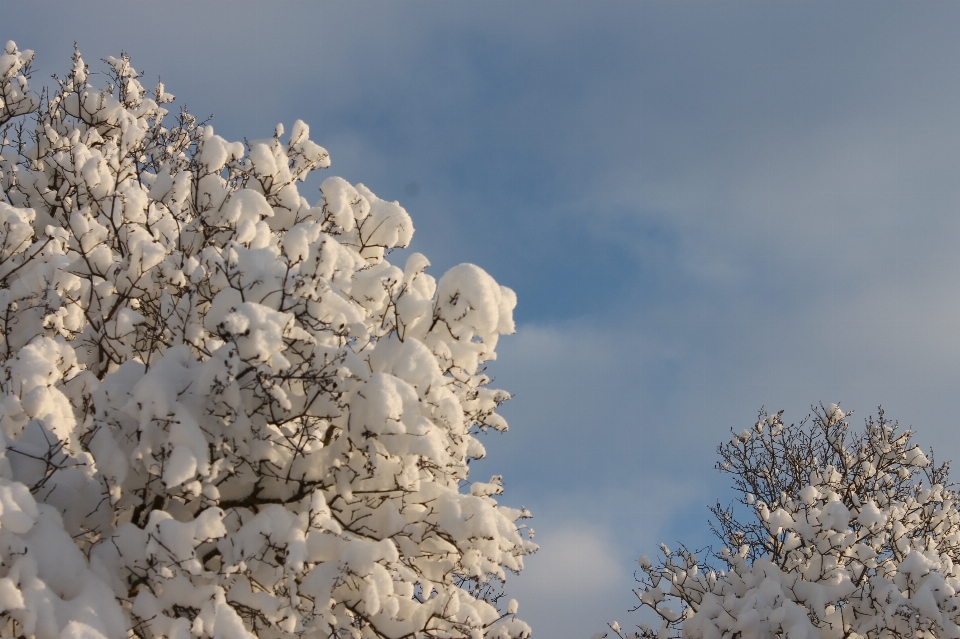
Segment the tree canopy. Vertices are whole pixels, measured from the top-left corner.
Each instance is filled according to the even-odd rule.
[[[524,511],[497,504],[502,480],[472,481],[468,463],[485,455],[478,434],[508,427],[495,410],[510,394],[491,388],[483,365],[494,358],[499,335],[513,332],[514,293],[475,265],[462,264],[435,280],[424,255],[411,253],[401,268],[387,261],[391,250],[408,246],[414,229],[405,208],[335,176],[323,180],[320,199],[311,205],[297,188],[312,170],[328,168],[331,159],[300,120],[264,139],[231,143],[185,111],[170,114],[171,96],[161,83],[148,92],[127,57],[106,58],[105,84],[99,85],[78,52],[68,73],[42,92],[30,89],[32,54],[9,42],[0,56],[0,427],[0,635],[47,639],[141,637],[241,639],[247,637],[526,637],[531,629],[517,617],[515,600],[498,609],[488,585],[523,567],[523,556],[536,550]]]
[[[692,639],[763,639],[782,636],[791,639],[838,639],[960,636],[960,520],[958,496],[948,478],[948,465],[934,463],[912,440],[912,431],[902,430],[883,415],[868,419],[862,432],[852,428],[838,405],[816,408],[812,420],[786,425],[781,412],[770,416],[762,410],[756,423],[719,447],[719,470],[732,476],[738,503],[728,507],[716,504],[711,529],[725,546],[715,555],[662,545],[660,560],[641,557],[637,608],[649,611],[662,622],[659,628],[642,625],[634,636],[664,639],[681,636]],[[622,638],[627,633],[616,623],[610,626]]]

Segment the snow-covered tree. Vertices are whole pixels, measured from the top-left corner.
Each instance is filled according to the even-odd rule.
[[[0,58],[0,526],[0,636],[75,639],[138,637],[510,638],[530,635],[512,600],[500,610],[482,595],[535,550],[531,530],[518,523],[528,512],[497,505],[502,480],[470,481],[468,462],[485,456],[478,433],[507,427],[495,410],[510,395],[489,388],[483,365],[494,358],[498,335],[513,332],[514,293],[475,265],[459,265],[435,281],[422,254],[410,254],[402,269],[386,261],[391,249],[408,246],[414,229],[406,210],[336,176],[322,181],[322,198],[310,205],[297,188],[310,172],[330,164],[302,121],[265,139],[231,143],[184,111],[173,117],[165,106],[174,99],[161,84],[148,93],[127,58],[107,58],[103,86],[96,86],[78,53],[68,74],[40,93],[29,88],[31,53],[9,42]]]
[[[662,559],[640,558],[638,605],[660,619],[660,628],[641,625],[637,636],[663,639],[679,636],[691,639],[763,639],[783,636],[792,639],[838,639],[960,636],[960,522],[958,496],[948,480],[946,464],[936,465],[911,440],[912,434],[889,422],[882,413],[868,420],[862,433],[851,429],[838,405],[816,408],[812,420],[785,426],[779,413],[771,416],[762,411],[756,424],[719,447],[719,470],[732,476],[739,504],[729,507],[715,506],[713,531],[725,546],[714,558],[716,565],[684,547],[673,551],[661,545]],[[616,635],[627,636],[617,624],[610,624]]]

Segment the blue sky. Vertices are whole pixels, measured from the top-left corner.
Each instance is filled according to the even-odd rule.
[[[542,549],[507,586],[540,639],[586,638],[613,619],[628,627],[634,560],[663,542],[707,543],[707,505],[727,497],[725,479],[713,470],[715,448],[730,431],[751,424],[761,404],[799,421],[813,403],[837,401],[863,418],[881,405],[943,459],[960,458],[960,250],[960,40],[960,5],[955,3],[833,2],[494,2],[58,3],[25,4],[0,0],[0,38],[37,51],[38,74],[65,73],[74,40],[89,62],[126,50],[149,80],[158,77],[197,115],[213,114],[217,132],[231,139],[269,137],[277,123],[302,118],[333,157],[331,172],[404,204],[418,227],[412,248],[430,257],[435,275],[462,261],[475,262],[518,293],[518,335],[503,339],[492,373],[516,397],[503,408],[512,432],[486,439],[490,454],[476,472],[505,475],[506,503],[531,508]]]

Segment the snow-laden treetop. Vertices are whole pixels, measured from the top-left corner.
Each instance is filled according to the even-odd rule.
[[[494,358],[498,335],[513,332],[514,293],[476,266],[463,264],[434,280],[423,255],[413,253],[401,268],[385,259],[391,249],[409,245],[414,229],[406,210],[336,176],[322,182],[320,199],[311,205],[296,186],[312,171],[330,164],[302,121],[264,140],[229,142],[182,110],[174,119],[165,106],[173,100],[161,84],[148,94],[126,57],[108,59],[107,85],[96,87],[81,56],[53,90],[37,95],[29,88],[31,53],[9,42],[0,58],[0,370],[0,635],[43,638],[196,637],[524,637],[530,633],[512,601],[500,612],[485,585],[523,567],[523,556],[535,550],[531,531],[516,523],[529,513],[496,504],[502,481],[469,482],[469,461],[485,455],[477,433],[507,427],[495,409],[510,395],[489,388],[483,365]]]
[[[815,408],[813,423],[784,424],[781,413],[770,415],[762,411],[753,428],[743,430],[719,448],[719,469],[733,477],[738,506],[712,508],[716,521],[711,527],[725,546],[711,559],[709,553],[661,547],[661,558],[640,557],[639,606],[660,619],[660,628],[643,625],[630,636],[652,639],[940,639],[960,638],[960,498],[948,476],[948,464],[937,464],[912,441],[912,433],[887,420],[882,411],[860,431],[853,430],[838,405]],[[616,623],[609,627],[622,639],[629,635]]]

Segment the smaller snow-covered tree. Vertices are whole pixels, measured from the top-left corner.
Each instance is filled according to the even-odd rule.
[[[183,111],[171,118],[163,85],[148,93],[127,58],[107,58],[106,81],[98,86],[78,52],[69,73],[41,95],[29,90],[30,53],[9,42],[0,59],[0,636],[45,639],[109,638],[310,639],[519,639],[531,633],[512,600],[500,611],[491,585],[523,567],[523,557],[536,549],[521,521],[529,513],[497,504],[501,480],[471,481],[469,461],[485,456],[479,433],[507,428],[496,409],[510,394],[490,388],[484,365],[494,358],[498,335],[513,332],[514,293],[475,265],[458,265],[435,281],[424,256],[414,252],[401,268],[388,262],[389,251],[409,245],[414,225],[400,204],[380,199],[364,186],[329,176],[312,205],[298,190],[310,171],[329,167],[329,156],[301,121],[264,139],[231,143]]]
[[[660,561],[641,556],[637,609],[649,609],[662,621],[659,630],[641,624],[637,637],[708,639],[763,639],[774,636],[795,639],[841,639],[901,637],[960,637],[960,513],[957,509],[958,496],[948,481],[948,464],[934,464],[911,439],[913,434],[888,421],[881,409],[878,419],[869,418],[862,433],[851,429],[838,405],[815,408],[812,419],[797,425],[784,425],[781,412],[770,416],[762,410],[755,425],[719,447],[719,470],[732,476],[740,505],[713,507],[712,530],[725,545],[710,561],[683,547],[673,551],[662,545]],[[626,636],[617,624],[610,625],[619,636]]]

